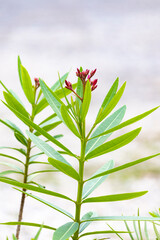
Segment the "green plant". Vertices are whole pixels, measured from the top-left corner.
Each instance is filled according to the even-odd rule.
[[[64,123],[72,133],[80,142],[80,155],[78,155],[53,137],[44,129],[37,125],[10,105],[7,105],[10,110],[29,127],[35,129],[38,133],[46,138],[46,141],[42,140],[35,134],[30,131],[27,131],[28,138],[44,153],[48,156],[48,161],[53,168],[56,169],[72,178],[78,184],[76,200],[69,196],[36,186],[31,185],[27,183],[21,183],[5,177],[0,177],[0,181],[10,184],[16,187],[22,188],[21,192],[62,213],[71,220],[67,223],[57,228],[50,226],[43,225],[43,227],[54,230],[53,240],[66,240],[70,238],[76,240],[82,237],[91,235],[109,233],[128,233],[128,231],[105,230],[82,233],[88,226],[91,222],[98,221],[134,221],[149,221],[160,220],[160,218],[156,217],[108,216],[99,216],[95,213],[90,211],[81,217],[81,208],[83,204],[96,202],[97,203],[119,201],[131,199],[142,196],[148,191],[125,193],[92,197],[88,197],[109,175],[146,161],[159,155],[159,153],[114,167],[114,160],[108,160],[101,168],[97,170],[95,174],[86,179],[84,175],[85,166],[94,158],[116,150],[126,145],[136,138],[142,129],[140,128],[135,129],[111,140],[107,141],[111,134],[146,117],[158,108],[158,107],[152,109],[128,120],[121,123],[127,107],[123,106],[112,114],[111,113],[118,103],[124,91],[126,83],[118,90],[118,78],[113,84],[106,96],[99,110],[94,123],[89,132],[86,132],[86,118],[89,108],[93,91],[97,86],[97,79],[92,80],[96,70],[93,71],[78,69],[76,74],[78,78],[76,92],[69,81],[65,81],[66,86],[63,89],[63,82],[59,77],[59,82],[67,103],[66,106],[55,93],[40,79],[40,85],[44,98],[56,114],[60,121]],[[74,216],[69,212],[39,197],[24,191],[23,189],[28,189],[33,191],[60,198],[69,201],[75,205],[75,214]],[[67,156],[72,157],[78,162],[78,169],[74,169],[72,165],[66,160]],[[35,223],[11,222],[6,224],[15,225],[13,224],[37,226]],[[66,94],[66,90],[74,92],[75,99],[68,100]],[[49,141],[53,143],[61,150],[57,151],[46,142]]]
[[[49,164],[45,160],[37,161],[37,158],[43,154],[43,152],[39,152],[33,155],[31,152],[33,147],[31,139],[27,137],[25,133],[18,127],[18,125],[9,120],[4,120],[0,119],[0,122],[6,126],[13,131],[15,139],[19,141],[21,144],[19,148],[11,147],[0,147],[1,150],[10,150],[21,153],[21,157],[17,158],[12,155],[4,153],[0,153],[1,158],[7,158],[8,161],[1,161],[0,164],[9,167],[7,170],[0,172],[0,177],[5,177],[10,174],[19,175],[23,176],[22,182],[41,187],[42,189],[45,188],[32,179],[42,173],[54,172],[58,170],[54,169],[50,169]],[[42,96],[42,92],[39,87],[39,78],[34,78],[35,84],[33,85],[30,77],[27,71],[21,63],[20,57],[18,57],[18,69],[19,77],[23,92],[27,99],[31,109],[31,113],[28,111],[18,96],[13,91],[8,89],[0,80],[0,82],[3,87],[5,91],[3,93],[5,101],[4,104],[11,110],[15,110],[25,116],[27,120],[31,121],[34,126],[35,117],[45,109],[48,105],[46,99]],[[52,130],[61,123],[61,121],[54,112],[52,115],[48,116],[46,114],[42,115],[46,117],[37,125],[43,130],[47,132]],[[21,196],[21,201],[18,216],[18,222],[22,222],[23,213],[25,202],[25,194],[27,189],[24,186]],[[55,93],[60,98],[64,97],[63,92],[60,88],[60,84],[58,79],[51,88]],[[32,171],[31,166],[36,164],[39,165],[43,164],[45,166],[42,170],[38,167],[36,171]],[[41,135],[39,132],[35,131],[33,127],[29,124],[29,132],[33,132],[37,136]],[[16,238],[19,239],[20,229],[20,225],[17,225]],[[61,79],[62,83],[67,79],[68,73],[66,73]],[[61,135],[52,136],[55,140],[63,136]],[[70,93],[66,88],[65,94]],[[12,177],[10,180],[14,180]],[[12,159],[13,163],[10,162]]]

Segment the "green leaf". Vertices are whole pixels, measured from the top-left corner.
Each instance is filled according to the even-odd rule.
[[[107,224],[110,229],[114,231],[115,231],[116,236],[118,236],[121,240],[125,240],[112,228],[109,224]]]
[[[108,134],[109,133],[113,133],[113,132],[123,128],[124,127],[125,127],[134,123],[138,121],[139,121],[147,116],[153,112],[157,109],[160,108],[158,107],[160,106],[156,107],[148,111],[143,113],[144,114],[137,115],[137,116],[130,119],[122,123],[117,126],[110,129],[106,131],[105,131],[97,136],[96,137],[97,137]],[[91,137],[94,138],[95,138],[95,137]]]
[[[147,222],[144,223],[144,228],[146,239],[147,240],[149,240],[149,237],[147,227]]]
[[[22,106],[13,95],[6,92],[3,92],[4,97],[6,101],[8,104],[9,105],[18,111],[26,117],[28,118],[29,116],[29,114],[23,106],[23,104]]]
[[[61,114],[63,121],[66,125],[73,133],[74,134],[78,137],[80,138],[80,135],[70,116],[69,115],[67,107],[63,104],[62,103],[61,110]]]
[[[129,227],[127,223],[127,221],[124,221],[126,228],[129,233],[129,235],[131,239],[132,240],[134,240],[134,238]]]
[[[18,69],[19,79],[23,90],[22,78],[21,69],[21,60],[19,56],[18,57]]]
[[[129,233],[125,231],[119,231],[109,230],[105,230],[103,231],[99,231],[87,232],[81,235],[80,236],[79,238],[89,235],[100,234],[105,234],[108,233],[106,234],[120,233]]]
[[[154,232],[155,232],[157,239],[158,240],[160,240],[160,234],[157,229],[155,223],[153,223]]]
[[[32,185],[24,183],[21,183],[15,180],[13,180],[9,178],[4,177],[0,177],[0,182],[2,182],[18,187],[34,191],[41,193],[42,193],[53,196],[61,198],[74,202],[73,200],[66,196],[62,194],[48,190],[40,187],[36,187]]]
[[[40,81],[40,85],[44,96],[49,104],[53,110],[57,115],[59,118],[60,119],[62,120],[62,118],[60,110],[62,103],[62,102],[50,88],[41,80]]]
[[[33,240],[38,240],[39,237],[43,227],[43,224],[42,224],[36,235]]]
[[[93,150],[97,147],[104,143],[112,133],[106,134],[108,135],[96,137],[98,135],[102,134],[107,130],[113,128],[113,127],[118,125],[122,120],[124,116],[126,110],[126,106],[123,106],[123,107],[119,109],[109,117],[102,122],[97,128],[91,136],[91,138],[87,143],[86,150],[86,154]]]
[[[78,181],[80,180],[79,174],[76,172],[72,166],[57,160],[52,158],[48,158],[48,162],[54,167],[62,172],[67,175]]]
[[[21,149],[9,147],[2,146],[1,148],[0,146],[0,149],[11,149],[19,152],[25,156],[26,156],[26,151],[24,149],[20,148]]]
[[[96,217],[97,215],[97,214],[93,212],[89,212],[85,214],[81,219],[82,221],[86,219],[88,219],[92,217]],[[90,223],[91,222],[84,222],[80,224],[79,232],[80,234],[83,230],[84,232],[84,229],[86,229]]]
[[[2,177],[7,175],[10,174],[14,173],[18,174],[22,174],[22,172],[12,170],[8,170],[6,171],[0,172],[0,176]]]
[[[134,229],[137,239],[138,240],[140,240],[139,237],[138,231],[136,226],[136,222],[134,220],[133,222]]]
[[[119,201],[128,200],[142,196],[148,192],[149,191],[142,191],[140,192],[126,193],[120,194],[108,195],[96,197],[88,198],[83,201],[83,203],[94,202],[106,202]]]
[[[47,201],[34,195],[23,191],[15,188],[17,190],[24,193],[28,196],[29,196],[34,199],[35,199],[44,204],[57,211],[72,219],[73,219],[73,218],[72,214],[71,214],[65,210]]]
[[[65,151],[70,155],[75,157],[75,155],[67,148],[53,137],[44,130],[30,120],[28,119],[20,113],[5,103],[3,102],[17,117],[23,121],[26,125],[31,126],[36,130],[38,131],[50,141],[52,142],[59,147]]]
[[[92,221],[90,222],[99,221],[160,221],[160,217],[148,217],[132,216],[101,216],[97,217],[92,217],[88,219],[86,219],[80,222],[85,222]]]
[[[23,174],[23,170],[14,164],[9,163],[5,162],[0,162],[0,165],[3,165],[8,166],[16,170],[17,170]]]
[[[107,142],[98,147],[92,151],[88,154],[87,155],[85,159],[90,159],[101,155],[115,150],[120,148],[126,145],[132,141],[134,139],[135,139],[141,130],[141,128],[138,128],[125,134],[121,136]]]
[[[95,175],[89,179],[87,181],[91,179],[92,179],[103,176],[107,174],[109,174],[122,170],[127,168],[138,164],[148,160],[155,157],[160,155],[160,153],[153,155],[143,158],[127,163],[122,165],[118,167],[116,167],[112,169],[105,171],[96,175]]]
[[[14,233],[12,236],[13,240],[19,240],[15,237]]]
[[[117,78],[111,87],[104,100],[97,115],[97,119],[100,114],[107,106],[115,95],[116,94],[119,82],[119,78]]]
[[[82,106],[81,116],[81,120],[82,122],[84,121],[88,111],[91,100],[91,86],[89,81],[88,79],[85,87],[85,89],[84,96]]]
[[[41,227],[41,224],[34,223],[28,222],[3,222],[5,223],[0,223],[0,225],[9,225],[13,226],[18,225],[30,226],[37,227]],[[52,230],[56,230],[57,229],[46,225],[43,225],[43,228]]]
[[[89,181],[88,181],[84,184],[82,198],[84,199],[96,189],[107,177],[109,175],[106,175],[95,179],[93,179]],[[105,164],[97,171],[96,172],[93,176],[104,172],[108,170],[109,169],[113,168],[114,164],[113,160],[111,160],[109,161]]]
[[[38,148],[42,151],[49,157],[54,158],[62,162],[68,164],[66,165],[70,165],[63,157],[63,156],[52,147],[48,144],[39,138],[37,137],[32,133],[28,131],[27,130],[27,134],[29,137]]]
[[[24,163],[20,160],[19,159],[12,156],[6,154],[0,153],[0,156],[12,159],[13,160],[17,161],[23,164],[24,166]]]
[[[65,240],[72,236],[78,229],[79,224],[76,222],[69,222],[56,229],[56,230],[53,235],[53,239],[51,240]]]
[[[27,139],[23,136],[25,135],[20,134],[20,133],[15,131],[14,134],[14,135],[18,141],[24,145],[24,146],[28,146],[28,144]]]
[[[21,65],[21,72],[22,82],[23,90],[28,100],[31,104],[34,104],[35,99],[34,95],[34,91],[32,85],[31,79],[29,75],[27,70]]]

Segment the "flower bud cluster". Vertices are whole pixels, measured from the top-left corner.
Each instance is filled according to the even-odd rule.
[[[91,79],[94,75],[96,71],[96,69],[95,69],[91,71],[87,69],[86,70],[81,72],[77,67],[77,69],[76,76],[80,78],[82,82],[83,86],[83,89],[85,89],[85,87],[87,80],[89,80],[91,87],[91,91],[95,90],[97,87],[97,83],[98,79],[91,80]],[[65,85],[66,83],[65,87],[70,90],[83,102],[83,98],[81,98],[81,97],[77,95],[77,93],[73,90],[71,82],[70,82],[66,80],[65,81]]]

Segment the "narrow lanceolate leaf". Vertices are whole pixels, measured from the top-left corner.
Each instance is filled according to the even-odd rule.
[[[143,158],[130,162],[114,168],[103,172],[98,174],[96,174],[86,181],[103,176],[107,174],[109,174],[125,169],[138,164],[146,161],[150,159],[160,155],[160,153],[153,155]]]
[[[118,125],[122,120],[124,116],[126,110],[126,106],[124,106],[118,110],[109,117],[106,119],[99,125],[91,136],[91,138],[88,142],[86,148],[86,154],[93,150],[97,147],[104,143],[112,133],[111,133],[101,136],[98,135],[102,134],[109,129],[110,129]],[[96,138],[97,134],[99,137]]]
[[[119,80],[119,78],[117,78],[111,87],[104,100],[101,106],[97,115],[98,118],[99,114],[103,111],[103,109],[107,108],[106,107],[115,95],[117,91]]]
[[[28,118],[29,117],[29,113],[27,112],[23,106],[23,104],[22,106],[13,95],[6,92],[3,92],[4,97],[6,101],[8,104],[9,105],[21,113]]]
[[[103,120],[106,116],[110,114],[110,113],[118,103],[123,94],[126,84],[126,81],[119,90],[112,99],[107,105],[104,109],[102,108],[99,113],[96,119],[96,122],[95,123],[97,124]]]
[[[55,231],[53,235],[53,239],[51,240],[66,240],[70,238],[78,229],[79,224],[76,222],[69,222],[65,224],[60,227]]]
[[[27,70],[21,65],[21,72],[22,80],[23,90],[28,100],[31,104],[34,104],[34,91],[32,85],[31,79],[29,75]]]
[[[60,110],[62,103],[62,102],[54,93],[41,79],[40,82],[40,83],[43,94],[49,104],[53,110],[57,115],[59,118],[60,119],[62,120],[62,118]]]
[[[111,133],[118,130],[123,128],[136,122],[139,121],[147,116],[153,112],[157,109],[160,108],[158,107],[160,106],[156,107],[148,111],[147,111],[142,114],[138,115],[137,116],[130,119],[124,122],[123,122],[117,126],[110,129],[106,131],[105,131],[97,136],[97,137],[108,134],[109,133]],[[91,137],[94,138],[96,137]]]
[[[81,219],[81,221],[86,220],[84,219],[88,219],[92,217],[96,217],[97,215],[97,214],[93,212],[89,212],[85,214]],[[80,234],[83,230],[84,232],[84,228],[85,230],[91,222],[84,222],[80,224],[79,232]]]
[[[37,227],[41,227],[41,224],[34,223],[28,222],[3,222],[5,223],[0,223],[0,225],[8,225],[12,226],[19,225],[30,226]],[[44,225],[43,224],[43,228],[52,230],[56,230],[56,228],[50,226]]]
[[[160,217],[147,217],[131,216],[100,216],[98,217],[92,217],[88,219],[83,220],[82,222],[86,222],[91,221],[91,222],[96,221],[160,221]]]
[[[87,181],[84,185],[83,190],[82,198],[84,199],[96,189],[107,177],[108,176],[107,174],[103,176],[98,178]],[[100,174],[107,171],[108,170],[112,168],[113,168],[114,164],[113,160],[111,160],[105,164],[104,165],[104,166],[99,169],[91,178],[98,174]]]
[[[77,95],[79,95],[82,99],[83,95],[83,85],[81,79],[78,77],[77,89],[76,90]],[[76,99],[76,109],[78,116],[79,114],[79,113],[81,106],[82,102],[81,101],[77,96]],[[80,72],[84,71],[83,70],[81,66],[80,68]]]
[[[28,144],[27,139],[23,136],[25,135],[20,134],[20,133],[16,131],[15,130],[14,135],[18,141],[22,143],[23,145],[27,146]]]
[[[79,238],[89,235],[102,234],[108,234],[123,233],[129,233],[126,231],[121,231],[107,230],[103,230],[101,231],[97,231],[87,232],[81,235],[80,236]],[[109,238],[104,238],[102,239],[101,240],[107,239],[111,239]]]
[[[54,158],[58,160],[67,164],[67,165],[71,165],[63,158],[63,156],[52,147],[48,144],[36,136],[32,133],[28,131],[27,130],[27,134],[29,137],[38,148],[42,151],[49,157]]]
[[[62,172],[67,175],[78,181],[80,180],[79,174],[75,171],[73,167],[67,164],[52,158],[48,158],[49,163],[54,167]]]
[[[155,223],[153,223],[153,226],[155,234],[157,238],[157,240],[160,240],[160,234],[157,229]]]
[[[89,80],[88,79],[85,87],[85,89],[84,96],[82,106],[81,116],[81,120],[82,122],[84,121],[86,116],[88,112],[89,107],[91,100],[91,86]]]
[[[138,128],[134,130],[121,136],[114,139],[103,144],[92,151],[88,154],[87,155],[85,159],[90,159],[107,153],[113,151],[122,147],[126,145],[132,141],[132,140],[136,138],[136,137],[139,133],[141,130],[141,128]]]
[[[67,107],[63,104],[62,103],[61,110],[61,114],[63,121],[70,130],[78,137],[80,137],[80,134],[79,134],[77,129],[72,120],[68,112],[68,111]]]
[[[120,194],[108,195],[97,197],[88,198],[83,201],[83,203],[96,202],[106,202],[119,201],[128,200],[142,196],[148,192],[149,191],[142,191],[140,192],[126,193]]]
[[[34,195],[20,190],[15,188],[17,190],[24,193],[28,196],[32,197],[32,198],[37,200],[42,203],[59,212],[63,214],[72,219],[73,219],[73,218],[72,214],[71,214],[65,210],[47,201]]]
[[[42,134],[44,136],[50,141],[52,142],[59,147],[69,154],[69,155],[74,156],[75,156],[71,151],[62,144],[49,134],[43,129],[41,128],[30,120],[17,111],[13,108],[8,105],[4,102],[3,102],[18,118],[26,124],[26,125],[31,126],[36,130]]]
[[[55,192],[54,192],[50,190],[45,189],[41,187],[36,187],[32,185],[18,182],[18,181],[10,179],[11,178],[1,177],[0,178],[0,182],[2,182],[18,187],[26,189],[37,192],[47,194],[45,195],[49,195],[57,197],[64,199],[69,200],[73,202],[73,200],[66,196],[62,194]]]
[[[21,60],[19,56],[18,57],[18,70],[19,78],[22,88],[23,88],[22,80],[21,69]]]
[[[30,240],[38,240],[43,227],[43,224],[42,224],[35,237],[33,237],[35,238]]]

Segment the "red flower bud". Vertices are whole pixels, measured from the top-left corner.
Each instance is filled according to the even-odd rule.
[[[35,83],[35,87],[36,89],[40,86],[39,79],[40,78],[34,78]]]
[[[65,82],[66,86],[65,86],[67,89],[72,90],[72,85],[69,81],[65,80]]]
[[[95,73],[97,69],[93,70],[92,70],[90,74],[90,78],[93,77],[93,76]]]

